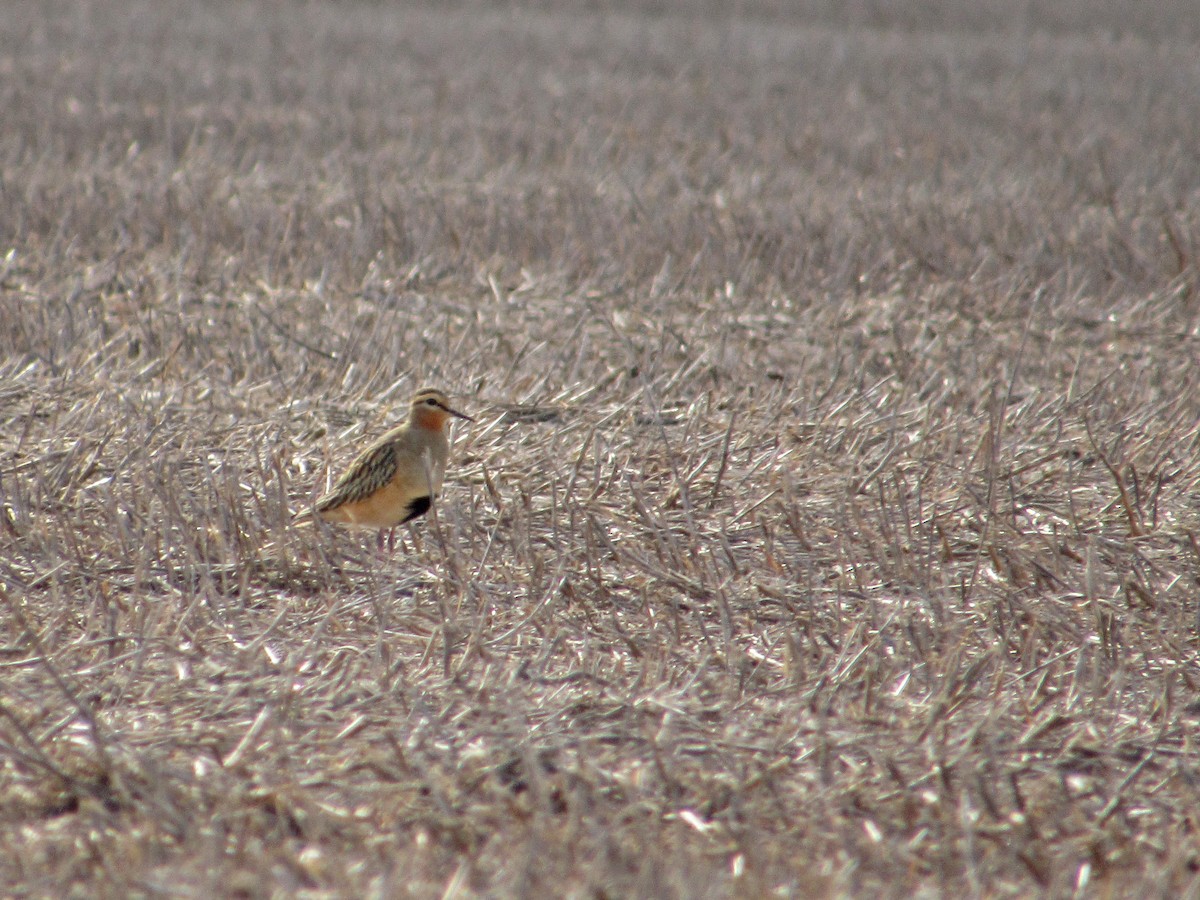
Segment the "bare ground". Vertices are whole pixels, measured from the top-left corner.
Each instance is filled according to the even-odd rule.
[[[649,3],[599,13],[587,5],[180,2],[30,4],[7,12],[0,51],[0,883],[16,896],[1196,896],[1200,891],[1199,797],[1200,425],[1200,40],[1189,3],[921,4]],[[459,430],[443,503],[381,559],[368,535],[288,524],[359,446],[401,415],[408,392],[428,382],[448,389],[479,423]]]

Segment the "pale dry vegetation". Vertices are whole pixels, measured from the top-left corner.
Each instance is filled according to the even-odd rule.
[[[169,2],[27,4],[7,11],[0,49],[0,884],[19,896],[911,896],[1196,896],[1200,888],[1199,463],[1200,48],[1187,3],[1026,4],[836,4],[632,2],[605,14],[584,5]],[[368,535],[288,524],[362,442],[394,421],[415,386],[444,386],[479,423],[459,429],[442,506],[381,559]]]

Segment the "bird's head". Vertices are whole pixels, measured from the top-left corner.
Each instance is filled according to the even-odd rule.
[[[440,430],[451,416],[468,421],[474,421],[471,417],[451,407],[445,394],[434,388],[423,388],[412,396],[409,419],[416,427]]]

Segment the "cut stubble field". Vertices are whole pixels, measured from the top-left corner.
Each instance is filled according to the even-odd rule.
[[[1197,896],[1200,892],[1200,270],[1200,42],[1186,2],[997,4],[738,3],[628,1],[602,13],[586,5],[76,1],[10,10],[0,45],[0,886],[12,896]],[[403,416],[409,395],[429,383],[461,408],[442,500],[381,556],[370,533],[291,524],[360,448]]]

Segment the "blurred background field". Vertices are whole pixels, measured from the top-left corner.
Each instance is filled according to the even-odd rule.
[[[13,896],[649,896],[1196,896],[1199,891],[1200,366],[1200,28],[1191,2],[627,2],[621,3],[77,2],[14,5],[0,33],[0,882]],[[288,525],[363,443],[397,421],[411,390],[442,386],[478,424],[459,428],[438,513],[401,533],[394,557],[377,556],[373,535]]]

